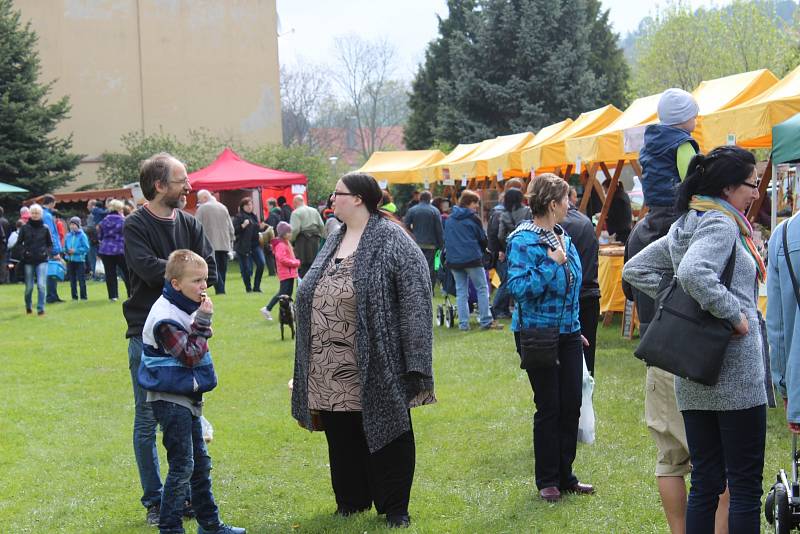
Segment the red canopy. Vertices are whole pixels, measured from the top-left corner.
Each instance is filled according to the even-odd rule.
[[[302,174],[271,169],[245,161],[229,148],[225,148],[215,161],[207,167],[189,174],[189,179],[192,189],[196,190],[203,189],[214,191],[256,188],[263,188],[280,189],[297,184],[307,185],[307,177]]]

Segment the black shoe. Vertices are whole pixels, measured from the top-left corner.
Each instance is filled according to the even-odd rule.
[[[335,515],[343,517],[348,517],[352,515],[366,511],[370,509],[369,507],[360,509],[352,509],[346,508],[338,507],[334,514]]]
[[[390,528],[410,528],[410,519],[409,515],[387,515],[387,526]]]
[[[246,293],[251,293],[252,291],[252,289],[248,288],[244,289],[246,290]]]
[[[263,291],[259,288],[255,288],[254,287],[253,292],[258,293],[263,293]]]
[[[196,515],[193,509],[192,505],[190,501],[185,501],[184,506],[184,508],[182,514],[184,518],[191,519],[195,518]]]
[[[157,505],[152,505],[147,508],[146,522],[148,526],[153,526],[157,527],[159,525],[160,511],[160,505],[156,504]]]

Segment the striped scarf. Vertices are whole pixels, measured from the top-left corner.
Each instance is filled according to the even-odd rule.
[[[757,249],[752,238],[752,226],[743,213],[722,198],[699,195],[694,195],[689,204],[689,208],[698,211],[706,211],[715,210],[721,212],[736,222],[740,232],[740,238],[743,244],[755,261],[758,269],[758,280],[763,283],[766,279],[766,268],[762,258]]]

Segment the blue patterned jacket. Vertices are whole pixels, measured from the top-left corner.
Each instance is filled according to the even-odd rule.
[[[547,255],[547,245],[542,236],[536,232],[536,225],[531,221],[522,222],[509,236],[507,242],[508,273],[507,286],[517,303],[514,309],[511,328],[515,332],[520,330],[520,309],[523,328],[553,327],[558,326],[562,334],[572,333],[580,331],[579,313],[579,295],[582,279],[582,269],[579,255],[571,239],[560,226],[556,226],[556,232],[562,232],[565,248],[567,252],[567,262],[561,267]]]

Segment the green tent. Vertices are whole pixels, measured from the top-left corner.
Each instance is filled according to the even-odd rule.
[[[773,148],[772,152],[773,164],[777,165],[793,161],[800,161],[800,114],[797,114],[787,120],[774,126],[772,130],[772,134]]]
[[[9,184],[4,183],[0,182],[0,193],[27,193],[28,190]]]

